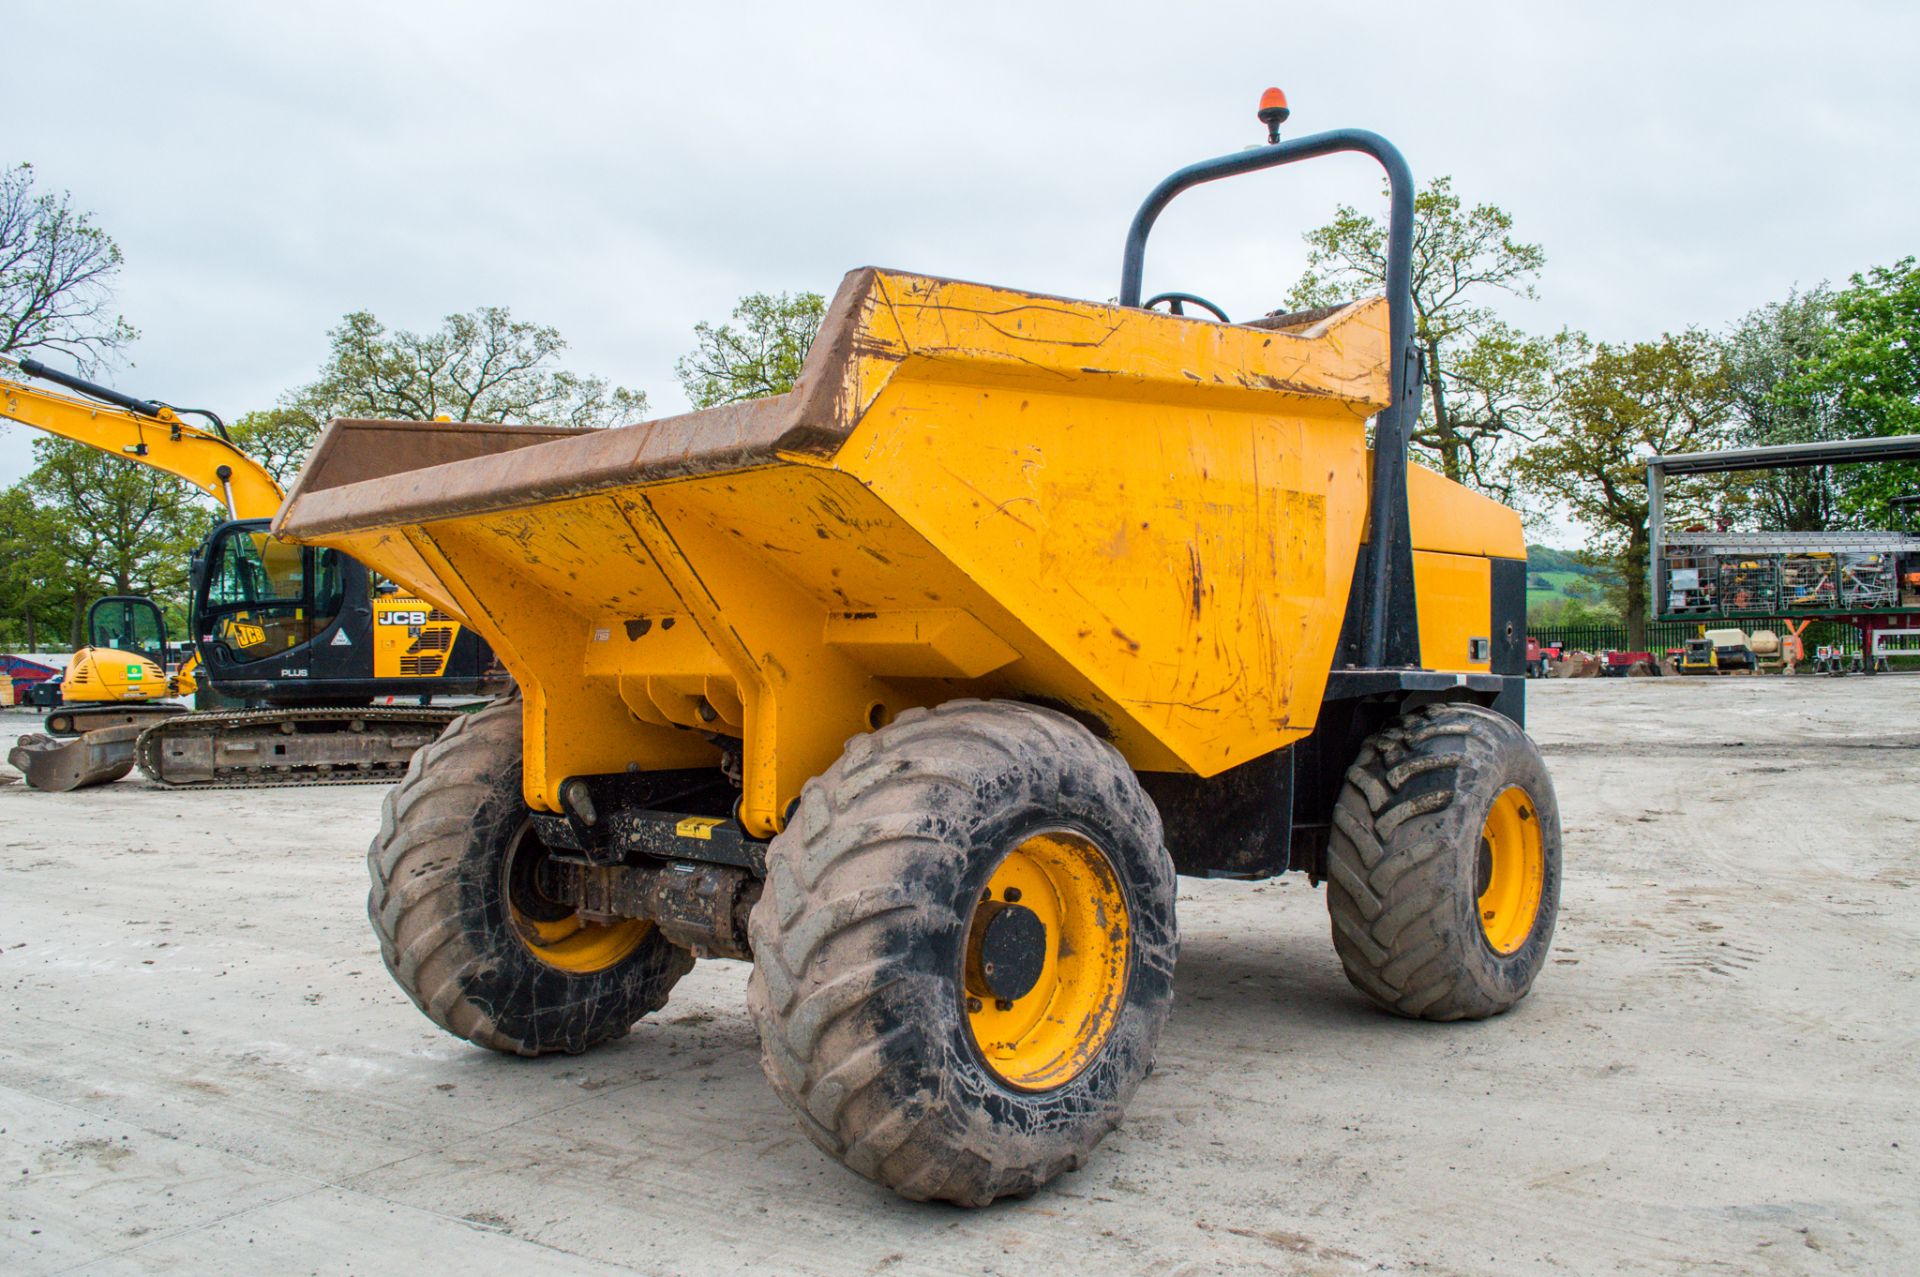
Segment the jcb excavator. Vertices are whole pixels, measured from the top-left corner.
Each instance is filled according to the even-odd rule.
[[[339,783],[390,779],[403,772],[414,750],[433,739],[457,711],[426,706],[432,695],[490,694],[505,684],[489,648],[457,620],[335,550],[298,547],[272,537],[267,525],[284,495],[271,473],[234,445],[218,415],[126,395],[29,359],[0,358],[1,365],[89,397],[89,402],[11,380],[0,380],[0,416],[184,478],[221,502],[230,517],[213,529],[192,557],[190,635],[195,658],[170,678],[145,647],[166,641],[157,609],[121,608],[125,644],[90,623],[92,646],[77,653],[60,704],[47,717],[48,736],[25,737],[9,758],[36,788],[70,789],[116,779],[137,765],[160,785],[196,787]],[[201,684],[250,708],[195,712],[131,691],[135,683],[178,696]],[[417,708],[370,708],[377,697],[420,698]],[[528,442],[553,432],[534,430]]]

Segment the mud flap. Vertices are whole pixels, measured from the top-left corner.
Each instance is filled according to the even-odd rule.
[[[132,770],[135,760],[135,744],[146,724],[133,723],[96,730],[79,737],[61,739],[37,733],[20,737],[7,759],[21,774],[31,788],[51,792],[64,792],[118,781]]]

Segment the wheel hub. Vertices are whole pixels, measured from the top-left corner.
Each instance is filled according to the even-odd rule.
[[[1024,998],[1037,985],[1045,966],[1048,938],[1045,925],[1034,911],[1021,904],[986,901],[977,912],[969,940],[967,978],[968,988],[978,996],[1011,1002]]]
[[[1022,1090],[1046,1090],[1066,1083],[1098,1057],[1121,1014],[1128,982],[1130,918],[1119,881],[1103,850],[1083,835],[1064,830],[1031,835],[1006,854],[990,877],[968,920],[966,951],[961,972],[967,1021],[981,1058],[1004,1084]]]
[[[546,965],[578,976],[609,968],[632,954],[651,930],[651,923],[642,919],[595,920],[582,915],[573,905],[553,899],[545,889],[547,849],[539,841],[529,819],[514,838],[501,865],[501,890],[513,930],[528,951]]]
[[[1544,845],[1532,800],[1518,786],[1510,786],[1497,794],[1482,829],[1477,869],[1477,906],[1484,938],[1495,952],[1504,956],[1518,951],[1532,933],[1540,907],[1545,877]]]

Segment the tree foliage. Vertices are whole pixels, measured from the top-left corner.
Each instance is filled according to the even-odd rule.
[[[556,367],[567,344],[555,328],[513,319],[507,307],[485,307],[449,317],[433,332],[391,331],[369,312],[350,313],[329,335],[330,351],[317,379],[284,395],[275,409],[245,414],[236,424],[235,440],[284,482],[299,468],[324,424],[341,417],[492,422],[590,427],[602,427],[640,420],[647,412],[646,394]]]
[[[1530,544],[1526,546],[1527,556],[1526,561],[1529,572],[1573,571],[1587,574],[1595,569],[1583,560],[1579,551],[1562,549],[1541,544]]]
[[[676,362],[676,373],[692,405],[696,409],[783,393],[792,388],[824,316],[825,299],[818,293],[804,292],[793,294],[754,293],[742,298],[732,313],[733,323],[715,326],[703,321],[695,325],[696,349]]]
[[[1613,561],[1624,584],[1622,607],[1634,644],[1643,643],[1647,613],[1648,498],[1644,468],[1647,455],[1708,450],[1726,442],[1732,403],[1719,344],[1703,333],[1688,332],[1651,341],[1595,347],[1589,359],[1559,373],[1552,429],[1513,459],[1514,475],[1528,490],[1563,504],[1596,538],[1593,548]],[[1665,494],[1669,516],[1680,519],[1715,515],[1723,508],[1725,485],[1719,475],[1672,479]]]
[[[247,454],[262,465],[284,489],[288,487],[304,463],[328,417],[318,416],[309,409],[278,406],[243,414],[232,423],[229,429],[232,439]]]
[[[1836,397],[1829,389],[1805,383],[1804,371],[1822,357],[1832,337],[1835,295],[1825,284],[1753,310],[1736,325],[1722,344],[1735,443],[1754,447],[1844,439],[1847,427],[1836,410]],[[1846,480],[1830,466],[1753,472],[1744,487],[1752,512],[1762,526],[1785,531],[1821,531],[1838,525],[1838,486]]]
[[[84,610],[94,598],[108,594],[151,594],[175,618],[184,613],[189,554],[218,515],[192,487],[169,475],[66,440],[44,439],[35,442],[36,465],[27,478],[0,495],[0,518],[12,525],[0,529],[11,534],[0,549],[0,582],[21,584],[28,593],[23,607],[8,609],[8,620],[18,616],[24,626],[29,610],[41,626],[58,607],[70,647],[84,642]]]
[[[1889,266],[1877,266],[1851,277],[1850,286],[1834,296],[1831,333],[1801,363],[1797,375],[1785,381],[1778,392],[1785,403],[1812,402],[1824,405],[1840,438],[1920,434],[1920,267],[1911,255]],[[1906,463],[1855,467],[1842,471],[1837,500],[1842,518],[1851,523],[1882,527],[1892,526],[1891,498],[1920,489],[1920,466]]]
[[[1567,597],[1546,599],[1528,604],[1526,619],[1530,626],[1580,627],[1619,624],[1622,618],[1616,605],[1608,601]]]
[[[65,641],[72,599],[58,578],[58,563],[52,547],[53,516],[36,504],[23,482],[0,490],[0,643],[28,649]]]
[[[112,284],[122,265],[122,254],[110,236],[93,224],[90,214],[73,209],[70,193],[35,192],[32,165],[22,164],[0,171],[0,353],[42,351],[63,354],[88,371],[132,341],[138,333],[112,310]]]
[[[1515,238],[1512,215],[1489,203],[1468,207],[1443,175],[1416,193],[1412,274],[1415,340],[1426,361],[1427,391],[1412,442],[1450,478],[1504,495],[1508,488],[1504,460],[1515,438],[1530,438],[1551,408],[1558,370],[1580,356],[1584,344],[1574,333],[1548,338],[1527,335],[1499,318],[1486,302],[1499,293],[1531,300],[1546,257],[1540,245]],[[1289,305],[1300,308],[1332,305],[1385,287],[1387,222],[1342,205],[1331,222],[1307,233],[1309,266],[1288,297]]]

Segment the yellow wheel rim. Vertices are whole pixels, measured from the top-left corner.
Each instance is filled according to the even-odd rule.
[[[1080,835],[1062,831],[1033,835],[1012,850],[995,870],[969,921],[964,997],[972,1037],[989,1069],[1011,1088],[1036,1091],[1055,1088],[1073,1079],[1097,1057],[1112,1031],[1124,1002],[1129,967],[1130,927],[1124,896],[1109,860],[1094,843]],[[982,939],[1011,905],[1031,911],[1032,917],[1016,919],[1031,931],[1034,919],[1044,931],[1036,976],[1023,992],[1024,974],[1010,988],[1003,968],[996,986],[1017,996],[995,997],[994,975],[983,970]]]
[[[539,886],[539,862],[545,858],[545,848],[534,835],[530,821],[517,835],[502,868],[503,893],[514,931],[522,944],[539,962],[572,974],[588,974],[610,968],[634,953],[650,931],[652,923],[643,919],[622,919],[609,922],[591,921],[542,895]]]
[[[1483,827],[1480,843],[1478,907],[1482,931],[1491,947],[1500,955],[1515,953],[1531,934],[1539,911],[1545,875],[1543,842],[1533,802],[1520,787],[1507,787],[1496,796]]]
[[[525,918],[516,907],[513,911],[516,930],[526,948],[543,963],[574,974],[586,974],[609,968],[634,953],[652,925],[644,919],[627,919],[608,923],[586,922],[576,913],[565,919],[549,922]]]

